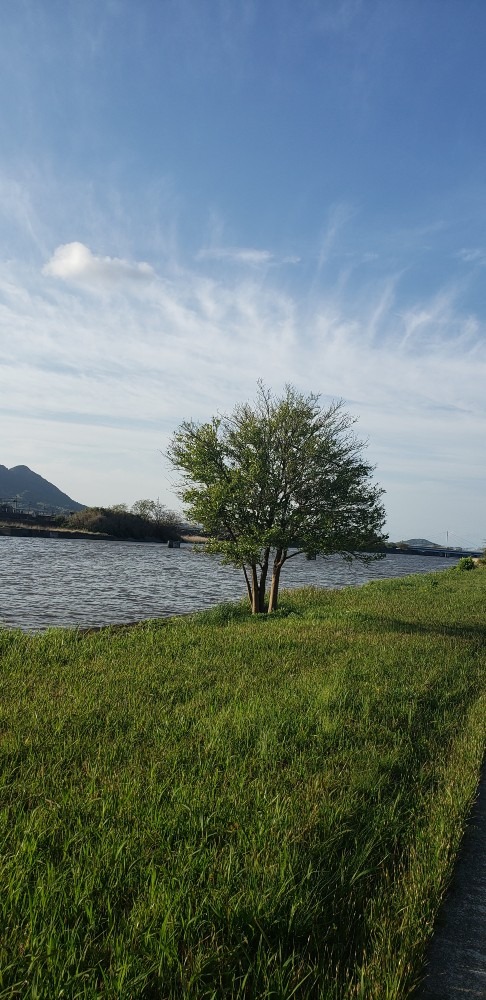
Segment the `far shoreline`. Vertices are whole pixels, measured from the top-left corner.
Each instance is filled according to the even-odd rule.
[[[48,527],[18,523],[14,524],[0,523],[0,536],[9,537],[34,537],[48,539],[109,541],[120,542],[140,542],[147,544],[168,545],[169,539],[163,539],[152,536],[147,536],[139,538],[133,537],[122,537],[107,533],[93,532],[63,528]],[[172,540],[190,544],[201,544],[206,541],[205,537],[194,535],[181,535],[179,539]]]
[[[163,539],[152,536],[138,537],[122,537],[107,533],[93,532],[63,528],[55,528],[33,525],[0,523],[0,537],[32,537],[50,539],[124,542],[163,545],[169,544],[170,539]],[[438,558],[452,558],[459,559],[464,556],[481,557],[482,553],[478,550],[459,550],[427,547],[419,548],[405,548],[398,545],[390,545],[377,551],[383,555],[428,556]],[[186,544],[201,545],[208,541],[204,536],[194,535],[182,535],[177,539],[171,539]]]

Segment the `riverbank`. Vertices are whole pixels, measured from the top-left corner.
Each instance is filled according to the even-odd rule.
[[[286,594],[276,616],[251,618],[243,605],[222,605],[194,615],[83,634],[76,630],[56,630],[33,636],[1,630],[3,835],[0,874],[0,995],[49,997],[61,995],[200,1000],[242,998],[403,1000],[421,975],[421,962],[478,779],[485,738],[486,571],[477,569],[387,580],[338,591],[303,591]]]
[[[141,542],[151,544],[168,544],[168,539],[163,539],[159,537],[149,536],[138,538],[122,537],[106,533],[36,525],[14,524],[0,524],[0,536],[13,537],[30,537],[50,539],[76,540],[83,539],[89,541]],[[200,542],[205,540],[195,536],[186,537],[182,535],[180,541]]]
[[[112,535],[79,530],[74,530],[49,526],[35,525],[27,525],[23,523],[0,523],[0,536],[11,537],[33,537],[37,538],[54,539],[59,538],[69,540],[78,539],[107,541],[108,540],[117,540]]]
[[[122,537],[107,533],[65,528],[38,524],[28,525],[24,523],[0,522],[0,536],[13,537],[30,537],[72,540],[73,539],[82,539],[90,541],[129,541],[159,544],[168,544],[168,539],[163,539],[159,537],[149,536],[138,538]],[[185,542],[193,544],[201,544],[206,541],[205,537],[194,535],[181,535],[179,540]]]

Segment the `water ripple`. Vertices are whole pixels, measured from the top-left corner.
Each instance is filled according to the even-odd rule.
[[[225,601],[237,600],[246,594],[242,572],[222,565],[218,557],[205,555],[184,544],[178,549],[170,549],[166,546],[146,543],[29,538],[0,537],[0,624],[34,632],[54,626],[76,626],[83,627],[127,622],[190,612]],[[292,587],[311,585],[334,588],[359,585],[372,579],[400,576],[446,568],[452,563],[444,558],[395,555],[365,566],[357,562],[350,565],[337,556],[308,561],[302,555],[292,558],[282,572],[282,587]]]

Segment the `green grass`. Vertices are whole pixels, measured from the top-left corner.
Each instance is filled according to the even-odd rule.
[[[485,626],[486,571],[454,571],[382,582],[337,592],[311,590],[285,594],[276,616],[249,617],[242,606],[227,605],[193,616],[89,633],[57,629],[35,636],[0,631],[1,713],[0,998],[123,998],[209,1000],[232,998],[348,1000],[395,1000],[408,996],[419,975],[421,961],[477,783],[485,737]]]

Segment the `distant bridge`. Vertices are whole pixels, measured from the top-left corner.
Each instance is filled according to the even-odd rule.
[[[419,547],[406,546],[408,547],[392,546],[385,551],[392,553],[408,555],[417,555],[430,556],[459,559],[466,556],[479,557],[483,555],[483,550],[477,549],[462,549],[447,547],[433,547],[429,546]]]

